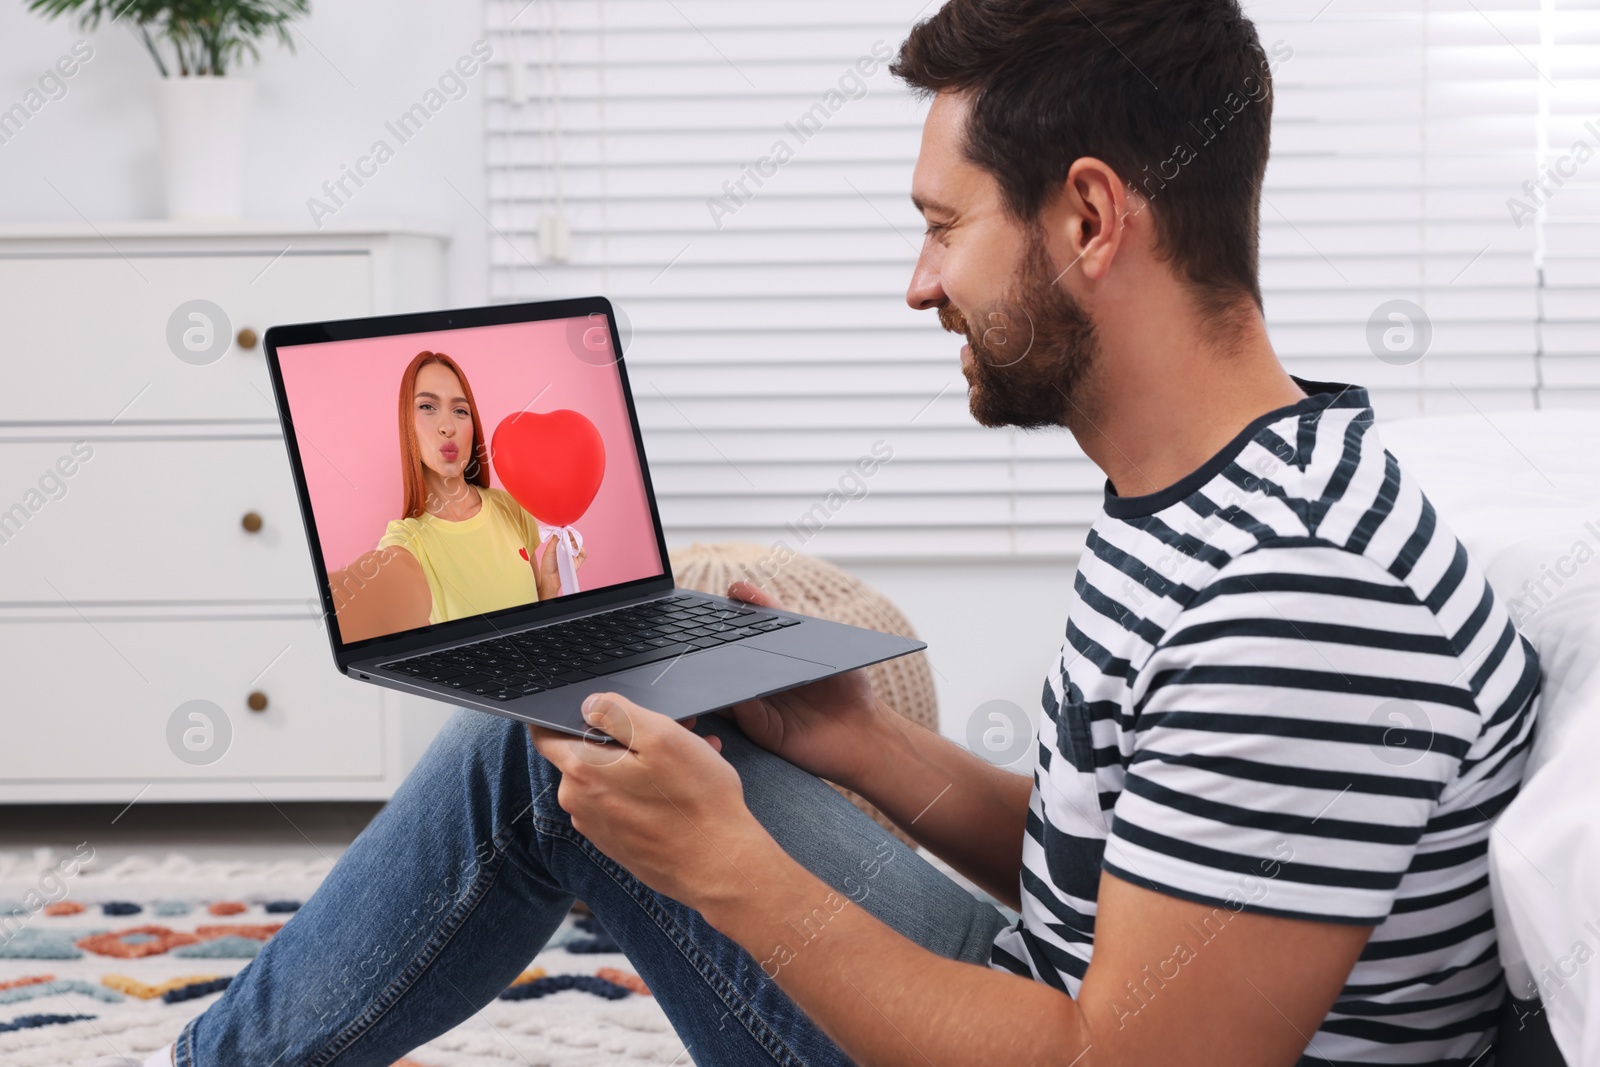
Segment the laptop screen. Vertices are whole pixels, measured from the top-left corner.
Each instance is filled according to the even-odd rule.
[[[277,345],[276,356],[307,498],[343,644],[514,610],[532,603],[660,576],[664,571],[650,500],[610,328],[604,314],[460,327],[431,332]]]

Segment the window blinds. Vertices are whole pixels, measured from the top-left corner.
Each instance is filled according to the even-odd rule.
[[[1539,368],[1543,396],[1550,405],[1600,407],[1600,3],[1595,0],[1545,0],[1541,10],[1540,62],[1544,76],[1539,83],[1541,110],[1539,182],[1514,194],[1520,202],[1515,212],[1523,219],[1529,206],[1537,212],[1541,282],[1540,301]]]
[[[934,8],[883,0],[488,0],[492,62],[487,122],[492,300],[606,292],[627,316],[629,366],[670,543],[740,538],[838,557],[1072,556],[1098,510],[1103,479],[1066,434],[983,430],[968,416],[955,339],[902,301],[923,228],[907,197],[923,111],[883,68],[913,22]],[[1600,386],[1595,320],[1594,193],[1572,184],[1519,228],[1506,205],[1595,101],[1593,12],[1570,0],[1263,0],[1246,4],[1268,49],[1279,46],[1274,142],[1262,209],[1262,275],[1272,340],[1294,374],[1369,385],[1381,416],[1533,406],[1555,390],[1571,401]]]

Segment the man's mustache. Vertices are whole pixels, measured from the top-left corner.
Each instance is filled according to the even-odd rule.
[[[941,326],[948,331],[966,336],[970,339],[967,321],[961,311],[953,304],[947,304],[938,308],[938,316]]]

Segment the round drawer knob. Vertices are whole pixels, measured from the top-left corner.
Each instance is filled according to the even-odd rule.
[[[254,330],[248,327],[244,327],[239,330],[236,337],[236,342],[241,349],[247,350],[251,350],[255,348],[258,342],[258,335]]]
[[[260,691],[252,691],[247,698],[247,705],[252,712],[262,712],[268,707],[268,699],[265,693]]]
[[[242,518],[241,523],[246,532],[255,533],[261,530],[263,523],[261,516],[257,513],[253,512],[248,512]]]

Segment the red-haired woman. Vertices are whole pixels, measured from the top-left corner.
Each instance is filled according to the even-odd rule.
[[[414,358],[403,373],[399,393],[399,441],[404,502],[402,516],[390,522],[376,549],[333,577],[341,636],[348,641],[491,612],[557,596],[562,592],[554,535],[544,539],[538,522],[508,492],[489,486],[488,446],[468,379],[453,359],[442,353],[423,351]],[[572,541],[574,568],[581,566],[587,554]]]

